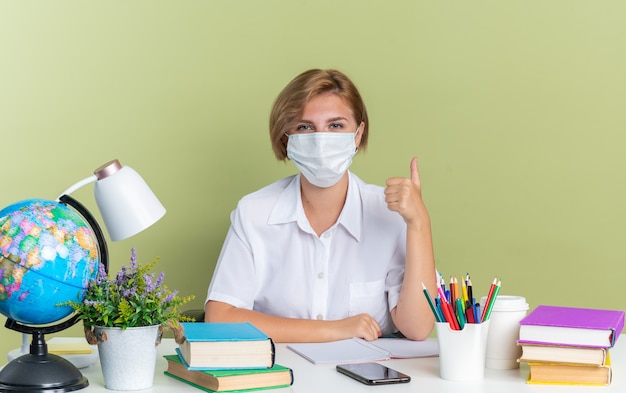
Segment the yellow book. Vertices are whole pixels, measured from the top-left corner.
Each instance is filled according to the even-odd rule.
[[[548,384],[571,385],[591,385],[600,386],[609,385],[612,380],[612,369],[609,356],[607,353],[607,359],[604,365],[597,366],[591,365],[576,365],[564,363],[548,363],[528,362],[530,370],[529,377],[527,383],[532,384]]]
[[[609,349],[601,347],[588,347],[564,346],[545,344],[524,344],[518,344],[522,349],[522,354],[518,361],[530,363],[532,362],[539,363],[563,363],[600,366],[605,365],[606,359]]]
[[[93,350],[91,346],[85,342],[83,343],[51,343],[47,344],[49,353],[60,355],[75,354],[92,354]]]

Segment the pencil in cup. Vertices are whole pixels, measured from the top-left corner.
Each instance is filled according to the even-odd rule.
[[[455,312],[444,294],[443,288],[439,286],[437,288],[439,295],[433,300],[425,284],[422,281],[423,292],[437,322],[446,322],[450,324],[451,328],[457,330],[461,329],[459,323],[455,316]]]
[[[479,304],[475,302],[470,278],[468,273],[467,278],[467,288],[463,292],[463,296],[459,297],[454,296],[448,297],[445,288],[445,282],[437,286],[437,290],[438,296],[433,300],[427,288],[422,281],[423,292],[434,315],[437,322],[448,322],[450,326],[453,330],[462,330],[466,324],[481,323],[489,319],[492,310],[501,287],[501,280],[495,277],[489,289],[485,304],[482,305],[482,311]],[[454,276],[451,280],[451,288],[455,285]],[[452,293],[457,292],[453,290]]]
[[[501,286],[501,281],[496,277],[493,282],[491,286],[484,305],[483,306],[481,321],[489,320],[490,316]]]
[[[423,292],[432,311],[434,315],[437,322],[442,322],[445,320],[443,316],[438,309],[438,307],[434,304],[433,300],[430,295],[428,290],[424,283],[422,281],[422,284]]]

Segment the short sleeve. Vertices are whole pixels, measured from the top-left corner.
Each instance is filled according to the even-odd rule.
[[[247,240],[239,211],[235,210],[231,214],[231,224],[222,247],[208,292],[206,301],[213,300],[227,303],[239,308],[252,309],[257,286],[254,261],[250,245]]]

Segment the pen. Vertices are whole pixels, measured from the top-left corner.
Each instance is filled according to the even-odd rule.
[[[440,288],[443,290],[444,294],[446,290],[445,281],[442,275],[441,274],[439,278],[439,282]]]
[[[440,285],[438,288],[438,290],[440,301],[439,303],[442,314],[442,322],[445,321],[449,323],[452,329],[457,330],[454,326],[456,319],[449,303],[449,291],[444,291]]]
[[[441,307],[441,300],[439,295],[435,297],[435,305],[437,312],[438,315],[441,320],[441,322],[446,322],[446,320]]]
[[[466,304],[465,310],[465,314],[467,322],[468,323],[475,323],[474,314],[474,308],[469,300]]]
[[[472,308],[474,313],[474,319],[476,323],[480,323],[481,322],[479,318],[480,318],[480,304],[475,302]]]

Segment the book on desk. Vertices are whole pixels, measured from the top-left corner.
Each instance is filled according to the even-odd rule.
[[[612,378],[612,369],[609,356],[603,365],[590,365],[563,363],[537,362],[529,362],[529,377],[527,382],[530,384],[548,384],[571,385],[583,385],[602,386],[611,384]]]
[[[523,349],[519,362],[526,362],[529,366],[528,384],[540,384],[610,385],[612,381],[612,368],[610,360],[610,350],[615,344],[624,326],[624,311],[540,305],[520,321],[520,328],[518,344]]]
[[[519,362],[553,362],[600,366],[605,365],[609,352],[609,348],[597,347],[571,346],[532,343],[518,343],[522,350]]]
[[[270,368],[248,369],[193,370],[189,370],[180,359],[178,355],[165,355],[164,357],[167,361],[167,368],[164,374],[188,384],[203,390],[216,392],[274,388],[290,386],[293,382],[293,371],[289,368],[281,365],[275,364]]]
[[[275,364],[275,348],[273,340],[250,322],[234,323],[182,322],[185,340],[175,350],[176,354],[166,355],[167,368],[164,374],[198,388],[214,392],[273,388],[288,386],[293,383],[293,373],[290,368]]]
[[[255,326],[248,322],[234,323],[182,322],[185,340],[179,346],[178,351],[182,359],[190,369],[220,369],[243,368],[271,368],[274,364],[275,357],[274,355],[275,349],[273,340]]]
[[[624,311],[539,305],[524,318],[520,322],[519,341],[523,343],[540,343],[603,347],[612,347],[619,336],[624,327]]]

